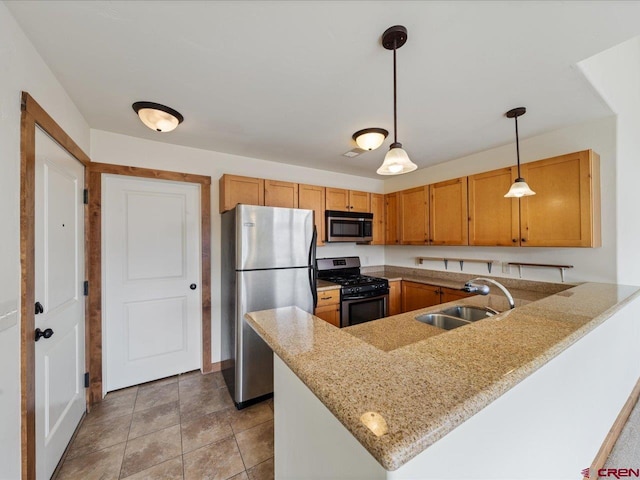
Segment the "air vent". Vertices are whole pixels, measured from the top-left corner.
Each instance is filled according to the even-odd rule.
[[[359,155],[365,151],[359,148],[355,148],[342,154],[343,156],[351,158]]]

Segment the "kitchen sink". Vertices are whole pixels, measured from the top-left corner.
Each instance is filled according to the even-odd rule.
[[[491,308],[462,305],[457,305],[443,310],[437,313],[454,317],[472,322],[484,319],[499,313]]]
[[[429,324],[442,329],[449,330],[466,325],[470,324],[471,322],[463,319],[454,317],[440,313],[427,313],[415,317],[415,319],[423,323]]]

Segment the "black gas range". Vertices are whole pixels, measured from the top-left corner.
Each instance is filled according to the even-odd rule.
[[[318,279],[324,280],[341,285],[341,328],[385,317],[388,311],[388,303],[389,285],[387,279],[362,275],[359,270],[361,265],[359,257],[340,257],[336,258],[323,258],[316,261]]]

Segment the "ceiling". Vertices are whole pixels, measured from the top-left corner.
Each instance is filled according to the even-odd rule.
[[[381,46],[380,37],[387,27],[401,23],[408,29],[408,41],[398,52],[398,139],[420,168],[515,141],[513,121],[503,117],[506,110],[523,105],[529,111],[518,121],[522,138],[612,114],[575,66],[578,62],[639,34],[640,2],[518,1],[406,1],[46,1],[6,1],[8,7],[92,128],[153,140],[374,178],[392,139],[392,133],[381,148],[350,159],[341,155],[354,147],[352,132],[368,127],[393,128],[392,53]],[[166,104],[182,113],[186,120],[172,133],[155,133],[137,119],[130,104],[142,100]]]

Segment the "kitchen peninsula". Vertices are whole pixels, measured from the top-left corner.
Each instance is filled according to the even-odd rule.
[[[441,309],[443,304],[341,329],[293,307],[249,313],[245,318],[275,352],[276,478],[331,479],[540,478],[577,478],[581,469],[591,463],[604,437],[640,375],[640,354],[636,348],[640,340],[640,293],[637,287],[592,283],[585,283],[458,329],[446,331],[415,321],[415,315]],[[500,304],[504,297],[489,295],[454,302],[483,306]]]

